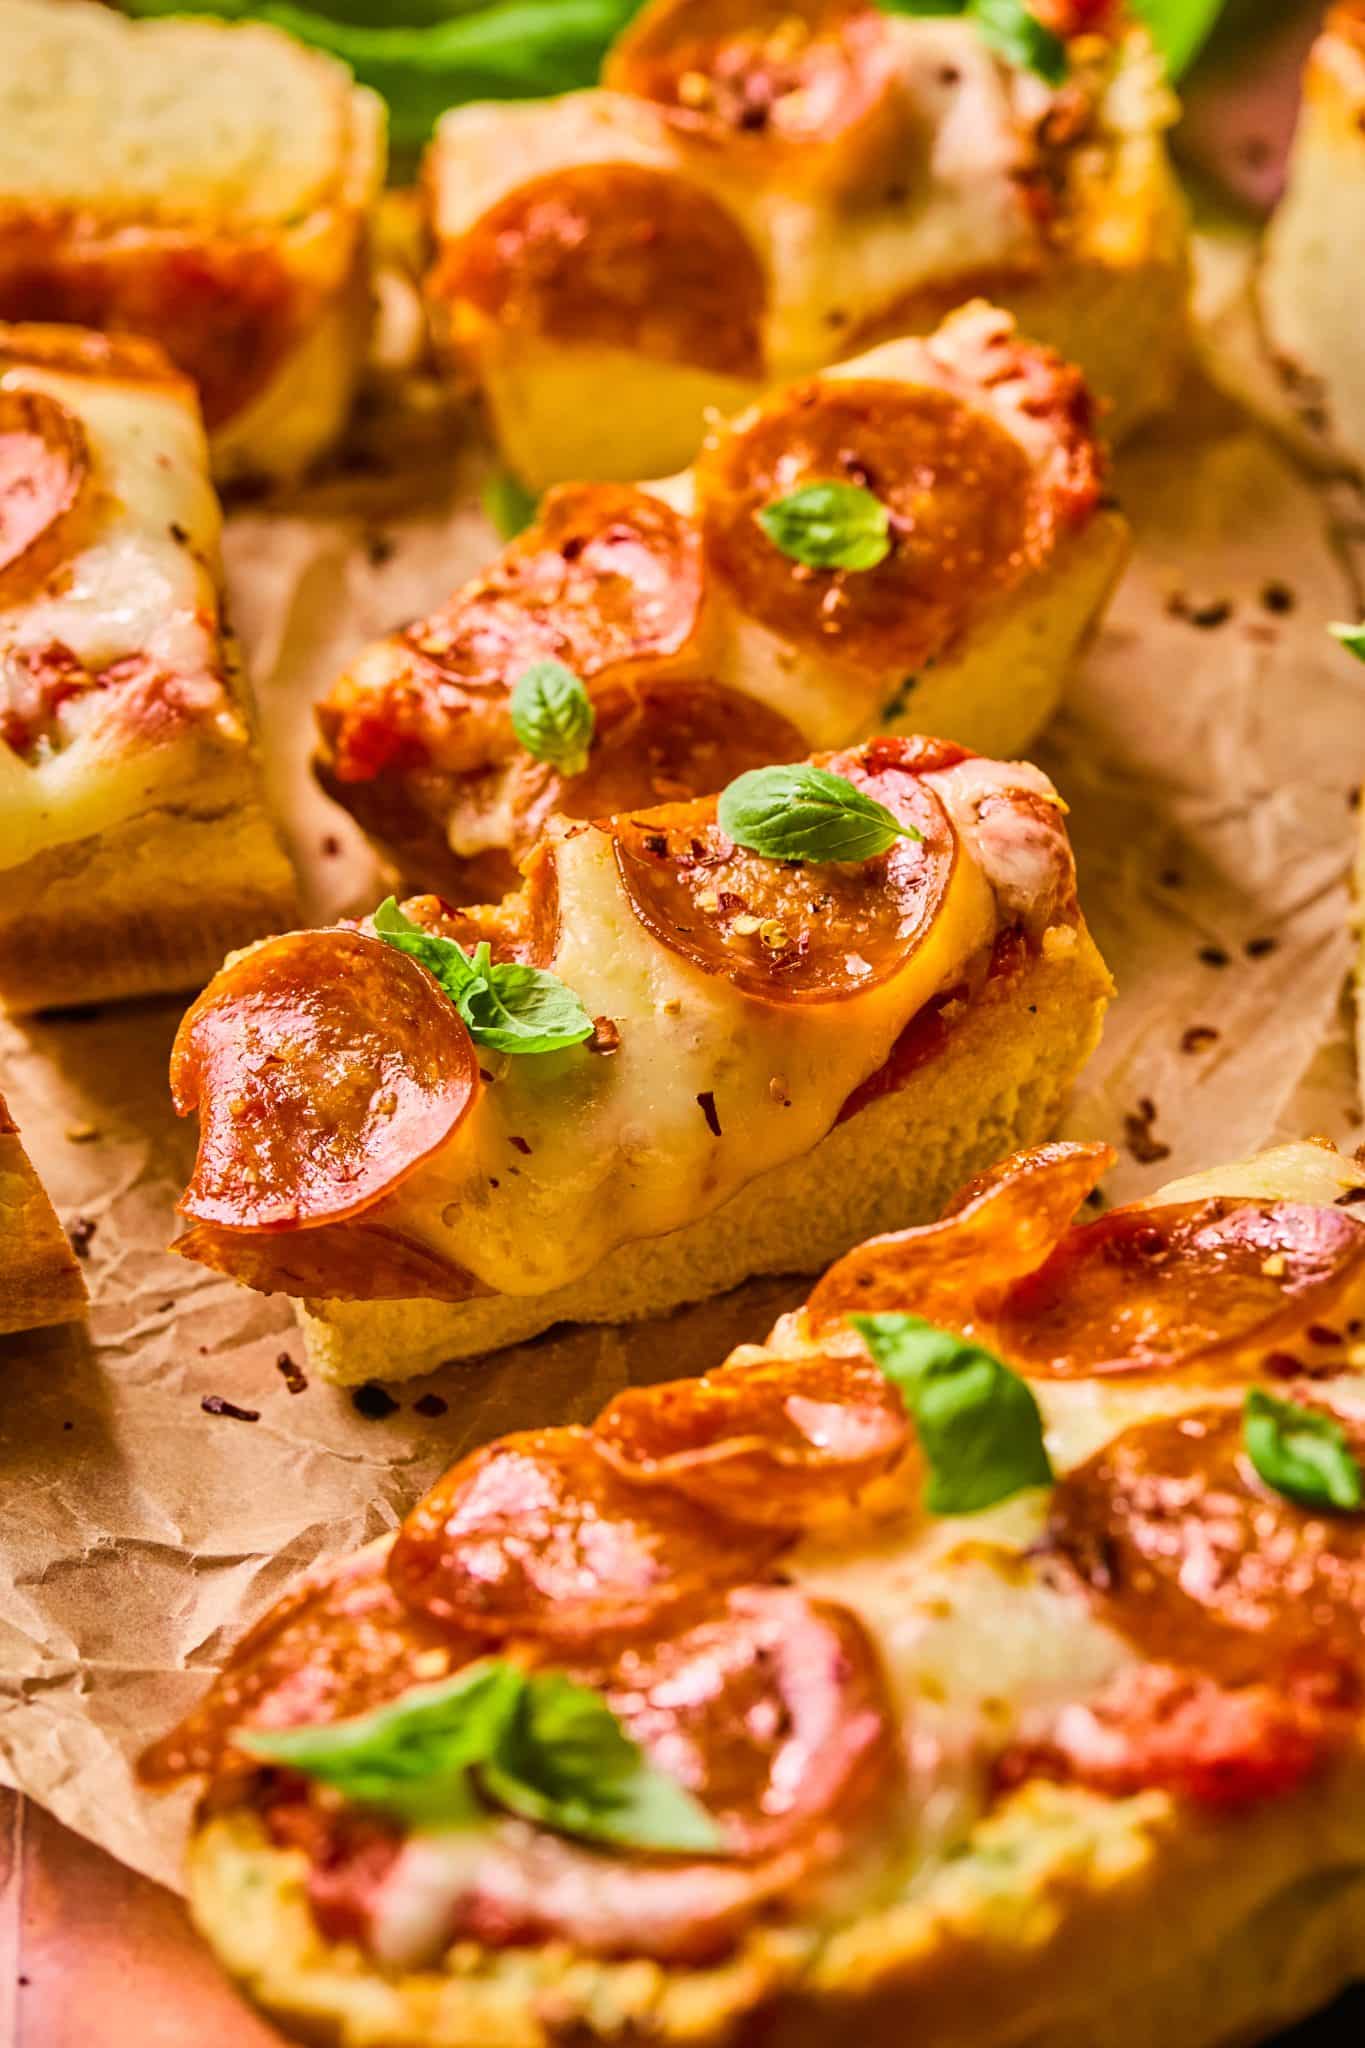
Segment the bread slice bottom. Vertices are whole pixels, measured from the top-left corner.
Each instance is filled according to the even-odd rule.
[[[902,1085],[838,1125],[809,1153],[759,1176],[705,1217],[660,1237],[621,1245],[578,1281],[540,1295],[487,1297],[457,1304],[428,1301],[312,1302],[297,1305],[310,1366],[335,1383],[402,1378],[527,1339],[561,1321],[619,1323],[656,1316],[730,1289],[752,1275],[815,1272],[870,1235],[935,1218],[967,1179],[1012,1150],[1036,1142],[1051,1130],[1070,1082],[1098,1042],[1111,979],[1087,930],[1056,926],[1020,974],[990,982],[953,1028],[942,1053],[913,1071]]]
[[[216,802],[208,787],[201,796],[155,808],[100,834],[46,849],[16,868],[0,871],[0,1003],[18,1013],[201,988],[221,966],[225,953],[297,921],[294,875],[258,799]]]
[[[4,1102],[0,1097],[0,1336],[70,1321],[83,1317],[87,1306],[87,1292],[82,1272],[49,1198],[25,1152],[18,1132],[8,1128]]]

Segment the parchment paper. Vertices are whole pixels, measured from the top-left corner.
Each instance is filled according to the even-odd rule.
[[[395,1387],[391,1413],[365,1416],[347,1393],[316,1384],[291,1392],[278,1360],[302,1361],[288,1309],[167,1256],[174,1199],[192,1164],[193,1130],[176,1125],[165,1094],[165,1057],[181,1005],[167,1002],[0,1029],[3,1084],[63,1217],[87,1237],[91,1327],[0,1344],[0,1774],[130,1865],[176,1884],[187,1798],[144,1799],[130,1776],[136,1750],[199,1695],[226,1646],[300,1568],[389,1528],[444,1466],[465,1447],[528,1420],[586,1419],[625,1381],[706,1367],[804,1293],[805,1283],[768,1281],[646,1329],[555,1333],[501,1357]],[[1076,1097],[1069,1128],[1124,1148],[1110,1192],[1121,1198],[1284,1134],[1320,1130],[1354,1145],[1357,1121],[1344,1000],[1354,790],[1365,768],[1365,671],[1326,637],[1324,620],[1357,614],[1365,543],[1352,505],[1296,469],[1275,443],[1207,385],[1192,382],[1178,411],[1121,459],[1116,482],[1139,536],[1135,559],[1060,720],[1035,751],[1069,800],[1086,910],[1122,989],[1101,1050]],[[231,600],[257,678],[275,801],[288,819],[314,916],[373,898],[374,880],[357,836],[306,780],[309,702],[360,640],[443,597],[491,548],[476,496],[484,458],[454,418],[439,423],[452,461],[408,460],[408,435],[398,434],[396,475],[344,478],[291,507],[239,510],[227,534]],[[254,1422],[203,1410],[207,1395],[255,1412]],[[435,1416],[414,1409],[430,1393],[447,1405]]]

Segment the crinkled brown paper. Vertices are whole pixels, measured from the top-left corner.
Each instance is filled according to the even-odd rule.
[[[191,1164],[194,1132],[171,1115],[164,1080],[176,1002],[0,1028],[3,1085],[64,1219],[88,1219],[91,1326],[0,1345],[0,1774],[133,1867],[175,1884],[188,1801],[145,1799],[131,1776],[136,1751],[198,1697],[227,1646],[303,1566],[389,1529],[446,1464],[472,1443],[534,1420],[587,1418],[626,1381],[705,1367],[741,1338],[758,1338],[803,1285],[768,1281],[650,1328],[567,1333],[395,1388],[395,1412],[367,1420],[347,1393],[316,1383],[291,1393],[278,1361],[303,1358],[288,1309],[166,1255],[175,1199]],[[1361,611],[1351,560],[1365,561],[1356,508],[1314,481],[1229,402],[1198,384],[1175,415],[1121,458],[1117,484],[1138,536],[1135,559],[1057,724],[1036,752],[1069,801],[1085,907],[1121,987],[1102,1048],[1079,1090],[1068,1128],[1121,1146],[1113,1192],[1128,1196],[1286,1133],[1319,1131],[1357,1142],[1345,1003],[1352,792],[1365,769],[1365,673],[1325,635],[1324,621]],[[287,510],[246,508],[229,522],[228,564],[234,614],[253,663],[274,787],[317,916],[374,896],[367,856],[345,819],[308,786],[309,702],[362,640],[442,598],[490,549],[476,491],[484,457],[469,449],[448,467],[416,460],[396,479],[352,477]],[[259,1413],[254,1423],[203,1410],[212,1394]],[[431,423],[455,450],[467,433],[457,420]],[[449,1405],[436,1419],[413,1411],[433,1391]],[[1266,605],[1270,585],[1292,592],[1292,611]]]

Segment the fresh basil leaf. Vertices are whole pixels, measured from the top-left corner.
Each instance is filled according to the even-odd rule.
[[[1025,1488],[1052,1484],[1053,1476],[1036,1399],[1027,1383],[991,1352],[912,1314],[885,1313],[851,1318],[880,1369],[901,1390],[930,1472],[924,1505],[935,1514],[962,1514],[983,1510]]]
[[[558,660],[544,659],[531,664],[517,679],[510,696],[510,713],[513,729],[520,744],[536,758],[555,766],[566,776],[580,774],[586,766],[595,726],[595,714],[582,679]]]
[[[236,1735],[236,1745],[263,1762],[279,1764],[331,1786],[355,1804],[374,1807],[415,1825],[448,1826],[476,1819],[479,1811],[468,1773],[495,1752],[516,1710],[525,1684],[522,1673],[511,1664],[492,1662],[471,1666],[450,1679],[413,1689],[394,1703],[355,1718],[324,1725],[271,1731],[254,1730]]]
[[[756,517],[768,538],[786,555],[807,566],[865,572],[885,560],[891,545],[888,507],[869,490],[857,484],[832,481],[812,483],[763,506]]]
[[[886,851],[899,838],[916,841],[923,837],[915,827],[903,824],[887,808],[843,777],[804,763],[745,771],[720,794],[717,817],[723,831],[738,844],[767,858],[809,862],[863,861]]]
[[[486,1817],[479,1792],[493,1803],[557,1832],[656,1851],[724,1854],[721,1829],[684,1786],[653,1766],[624,1730],[600,1695],[557,1672],[528,1673],[505,1660],[489,1659],[366,1715],[328,1725],[239,1734],[237,1744],[262,1762],[279,1764],[331,1786],[352,1802],[386,1812],[419,1829],[468,1825]]]
[[[1225,0],[1130,0],[1134,13],[1145,23],[1164,59],[1168,74],[1172,80],[1178,79],[1197,56],[1222,10]]]
[[[971,0],[966,13],[976,26],[983,42],[1005,61],[1018,68],[1034,72],[1048,84],[1056,86],[1065,82],[1068,68],[1065,42],[1031,11],[1025,0]]]
[[[1353,1512],[1365,1506],[1365,1482],[1342,1425],[1327,1413],[1274,1397],[1261,1388],[1249,1389],[1243,1407],[1243,1438],[1248,1455],[1259,1476],[1276,1491],[1308,1508]]]
[[[391,896],[377,909],[371,922],[378,937],[426,966],[457,1007],[476,1045],[519,1056],[561,1051],[592,1035],[593,1023],[575,993],[553,973],[518,963],[494,963],[487,942],[481,942],[472,959],[457,941],[424,931],[405,916]]]
[[[1328,630],[1342,645],[1359,660],[1365,661],[1365,620],[1358,624],[1334,622],[1329,625]]]
[[[725,1841],[716,1822],[682,1784],[652,1766],[598,1694],[557,1672],[533,1676],[496,1756],[480,1774],[489,1794],[501,1805],[537,1823],[582,1838],[662,1851],[723,1854]]]
[[[485,484],[481,496],[484,513],[501,539],[506,542],[516,538],[535,521],[540,500],[509,471],[497,471]]]

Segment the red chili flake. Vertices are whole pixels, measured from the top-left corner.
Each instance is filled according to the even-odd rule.
[[[299,1394],[306,1390],[308,1385],[307,1376],[287,1352],[281,1352],[276,1358],[276,1367],[283,1379],[290,1394]]]
[[[1230,964],[1230,956],[1223,948],[1211,944],[1200,948],[1197,957],[1203,964],[1215,968],[1224,968]]]
[[[1150,1097],[1142,1097],[1135,1111],[1124,1116],[1125,1141],[1132,1156],[1141,1164],[1156,1163],[1169,1157],[1172,1148],[1154,1136],[1153,1129],[1157,1114],[1156,1106]]]
[[[1361,785],[1355,785],[1347,792],[1347,806],[1349,811],[1356,812],[1360,809],[1362,793]]]
[[[1252,938],[1245,943],[1244,952],[1248,958],[1257,959],[1266,957],[1276,950],[1278,942],[1274,937],[1261,936]]]
[[[321,851],[323,855],[330,858],[339,855],[341,851],[341,841],[335,834],[328,833],[321,839]]]
[[[707,1089],[696,1096],[697,1102],[702,1111],[712,1135],[718,1139],[723,1133],[717,1109],[714,1092]]]
[[[1334,1206],[1352,1206],[1365,1202],[1365,1187],[1358,1186],[1347,1189],[1336,1199]]]
[[[509,1143],[520,1153],[525,1156],[531,1156],[532,1149],[528,1142],[520,1135],[510,1134]]]
[[[1322,1346],[1339,1346],[1343,1340],[1340,1332],[1328,1325],[1320,1323],[1313,1323],[1307,1326],[1305,1334],[1309,1342]]]
[[[1287,614],[1294,609],[1295,597],[1291,588],[1282,582],[1270,581],[1263,586],[1260,595],[1260,601],[1266,610],[1279,615]]]
[[[1219,1040],[1220,1034],[1217,1028],[1207,1025],[1200,1024],[1187,1027],[1181,1036],[1180,1048],[1183,1052],[1193,1054],[1207,1049]]]
[[[385,566],[393,557],[396,551],[396,542],[392,536],[384,532],[376,530],[367,534],[364,542],[367,558],[371,566],[377,568]]]
[[[374,1382],[366,1382],[353,1390],[351,1396],[352,1403],[358,1413],[366,1420],[384,1420],[399,1408],[400,1404],[386,1389]]]
[[[668,841],[664,835],[656,833],[649,833],[643,836],[642,843],[643,848],[646,852],[656,855],[662,855],[668,852]]]
[[[413,1405],[414,1412],[427,1418],[435,1418],[445,1414],[448,1408],[447,1400],[435,1393],[427,1393],[416,1400]]]
[[[180,523],[176,521],[170,521],[168,530],[173,540],[181,547],[187,546],[189,542],[189,535],[187,529]]]
[[[592,1035],[586,1042],[587,1051],[608,1056],[620,1049],[621,1039],[620,1029],[613,1019],[605,1015],[594,1018]]]
[[[1161,871],[1158,878],[1160,885],[1167,888],[1178,888],[1184,884],[1184,874],[1176,868],[1166,868]]]
[[[95,1220],[83,1215],[77,1215],[68,1226],[67,1235],[73,1251],[79,1259],[85,1259],[98,1226]]]
[[[1304,1363],[1290,1352],[1274,1351],[1266,1354],[1262,1362],[1264,1371],[1272,1377],[1279,1379],[1291,1379],[1302,1376],[1305,1371]]]
[[[201,1401],[201,1408],[206,1414],[225,1417],[249,1423],[253,1423],[259,1420],[259,1411],[241,1407],[220,1396],[211,1394],[203,1397]]]

